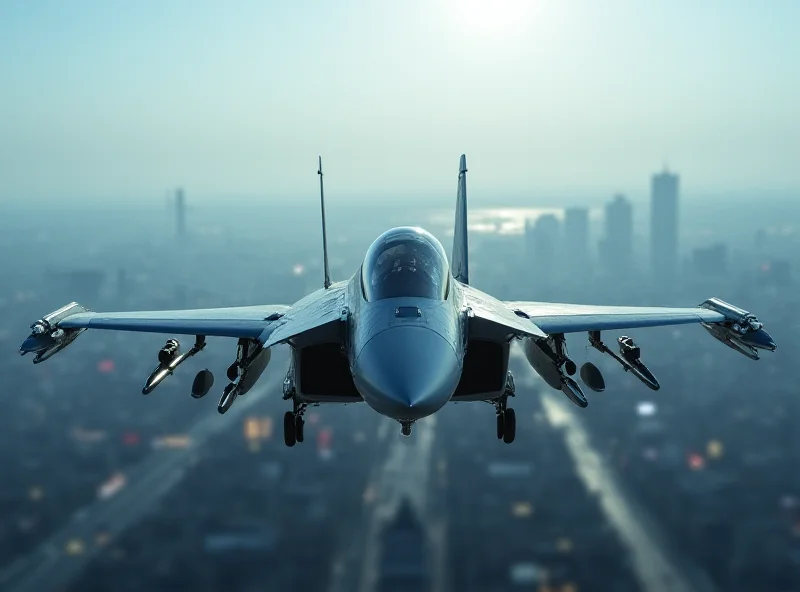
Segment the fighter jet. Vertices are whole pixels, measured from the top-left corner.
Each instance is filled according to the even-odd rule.
[[[466,156],[462,155],[459,162],[454,239],[451,259],[435,236],[419,227],[394,227],[374,239],[357,271],[346,281],[332,283],[328,264],[322,162],[319,158],[324,274],[323,287],[291,305],[266,305],[207,309],[134,312],[91,312],[74,301],[31,324],[32,332],[20,347],[20,354],[35,353],[34,363],[42,362],[71,344],[86,329],[148,332],[195,336],[194,347],[181,354],[179,341],[171,338],[158,353],[158,364],[146,382],[142,393],[148,394],[183,362],[203,350],[207,337],[238,338],[236,359],[227,370],[228,380],[218,404],[219,414],[228,411],[236,399],[252,388],[269,363],[273,346],[288,344],[292,355],[283,384],[283,397],[293,408],[284,415],[284,442],[288,447],[304,440],[304,413],[311,404],[364,402],[379,413],[398,421],[403,435],[409,436],[415,421],[435,413],[449,402],[484,401],[494,405],[498,438],[509,444],[514,441],[516,421],[508,400],[515,396],[514,380],[508,369],[511,343],[519,341],[530,364],[549,386],[560,391],[579,408],[589,403],[575,379],[576,363],[568,356],[564,334],[586,331],[590,345],[611,356],[654,391],[660,384],[642,361],[640,349],[628,335],[618,337],[619,355],[602,342],[601,331],[697,323],[719,341],[750,358],[759,360],[759,350],[776,350],[776,344],[754,315],[714,297],[688,308],[627,307],[538,302],[500,301],[470,285],[467,226]],[[583,383],[593,391],[602,391],[606,384],[596,365],[586,362],[579,373]],[[207,394],[213,384],[213,374],[203,369],[195,378],[191,394],[198,399]]]

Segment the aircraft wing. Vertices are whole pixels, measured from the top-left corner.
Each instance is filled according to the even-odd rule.
[[[185,310],[145,311],[139,312],[78,312],[65,318],[56,325],[63,329],[99,329],[128,331],[250,338],[256,338],[268,327],[290,310],[289,306],[279,305],[254,306]]]
[[[725,321],[726,317],[721,313],[701,307],[681,308],[612,306],[604,306],[558,303],[514,301],[504,303],[520,316],[523,315],[547,334],[650,327],[694,323],[717,323]]]
[[[339,286],[333,286],[328,290],[319,290],[291,306],[283,305],[262,305],[238,307],[178,310],[117,312],[92,312],[74,302],[45,316],[31,326],[32,332],[19,349],[21,354],[37,353],[34,363],[43,361],[67,346],[81,333],[89,329],[110,330],[242,338],[256,340],[266,347],[273,345],[312,331],[339,319],[342,290]]]
[[[548,335],[579,332],[596,332],[607,330],[699,323],[717,340],[753,359],[758,359],[758,349],[775,350],[777,346],[755,315],[717,298],[711,298],[696,307],[682,308],[604,306],[555,303],[514,301],[505,303],[516,315],[527,319]]]

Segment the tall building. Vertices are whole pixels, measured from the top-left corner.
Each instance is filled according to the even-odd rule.
[[[565,209],[562,248],[562,264],[571,272],[587,270],[589,261],[589,211],[585,208],[574,207]]]
[[[548,214],[538,217],[534,223],[527,221],[525,230],[526,238],[526,256],[534,272],[546,275],[558,265],[559,248],[561,241],[561,223],[555,215]]]
[[[665,169],[660,173],[653,175],[651,187],[651,272],[657,279],[670,280],[676,277],[678,269],[678,206],[679,176]]]
[[[180,188],[176,190],[175,200],[176,228],[176,234],[179,239],[185,236],[185,197],[183,189]]]
[[[600,244],[599,252],[602,265],[606,272],[613,274],[623,274],[630,271],[633,261],[632,253],[633,249],[633,228],[632,205],[625,196],[618,194],[605,206],[605,235]]]

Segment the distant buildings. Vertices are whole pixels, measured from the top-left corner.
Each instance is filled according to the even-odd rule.
[[[608,273],[614,275],[624,274],[630,270],[633,263],[632,253],[633,249],[633,222],[631,202],[624,196],[618,193],[611,202],[605,206],[605,235],[599,246],[599,254],[602,267]]]
[[[559,262],[561,239],[561,223],[555,215],[547,214],[538,217],[533,223],[526,220],[525,233],[527,261],[529,265],[528,269],[535,275],[538,281],[552,281]]]
[[[77,269],[70,271],[57,271],[49,274],[51,288],[55,294],[68,294],[70,299],[91,307],[99,301],[101,290],[106,279],[106,273],[99,269]]]
[[[758,284],[764,286],[785,287],[792,284],[791,268],[791,264],[789,260],[780,258],[772,258],[761,263],[758,269],[757,278]]]
[[[395,517],[385,528],[381,536],[381,547],[379,563],[379,580],[376,588],[378,592],[404,592],[410,590],[424,592],[431,589],[429,566],[427,562],[428,552],[424,530],[409,501],[404,499],[398,509]]]
[[[727,246],[721,243],[717,243],[708,247],[694,249],[692,253],[692,269],[693,273],[699,276],[707,276],[723,274],[727,272],[727,265],[728,253]]]
[[[186,230],[185,213],[185,197],[183,189],[181,188],[176,190],[175,199],[176,231],[176,235],[179,239],[185,237]]]
[[[589,210],[585,208],[574,207],[565,209],[563,229],[563,239],[562,243],[563,251],[562,263],[568,273],[581,273],[587,271],[589,267]]]
[[[659,280],[667,281],[675,279],[678,268],[678,206],[679,176],[666,170],[652,176],[651,187],[651,273]]]

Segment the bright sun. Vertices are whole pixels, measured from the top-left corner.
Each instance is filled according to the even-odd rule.
[[[522,26],[530,15],[535,4],[534,0],[456,0],[453,10],[461,15],[465,26],[477,32],[496,34],[507,33]]]

